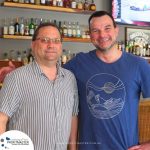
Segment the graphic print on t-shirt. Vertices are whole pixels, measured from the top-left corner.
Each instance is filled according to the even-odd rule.
[[[126,92],[125,91],[125,87],[122,81],[117,77],[111,74],[101,73],[102,74],[97,74],[91,77],[88,81],[86,87],[86,93],[88,106],[93,116],[99,119],[107,119],[112,118],[119,114],[123,108],[125,101]]]

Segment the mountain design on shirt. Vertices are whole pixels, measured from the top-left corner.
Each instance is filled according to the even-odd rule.
[[[86,93],[88,106],[92,115],[97,118],[102,119],[107,119],[112,118],[119,114],[123,108],[125,100],[125,95],[126,95],[125,91],[125,87],[123,83],[120,79],[113,75],[104,73],[100,73],[102,74],[97,74],[91,77],[88,81],[86,87]]]

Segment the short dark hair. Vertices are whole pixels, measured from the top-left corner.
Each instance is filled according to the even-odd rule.
[[[39,33],[39,30],[44,27],[48,27],[48,26],[56,28],[59,32],[60,34],[60,38],[61,36],[61,34],[59,29],[57,25],[53,23],[47,22],[45,23],[43,23],[39,25],[35,31],[33,36],[32,37],[32,41],[35,41]]]
[[[116,23],[112,15],[109,13],[105,11],[97,11],[95,12],[90,16],[88,21],[89,25],[89,29],[90,27],[90,23],[91,19],[97,17],[101,17],[105,15],[109,16],[111,19],[115,28],[116,28]]]

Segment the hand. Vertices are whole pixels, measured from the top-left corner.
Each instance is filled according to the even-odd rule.
[[[16,68],[15,67],[15,66],[10,60],[9,65],[10,66],[0,68],[0,82],[2,82],[7,74]]]
[[[147,142],[140,145],[137,145],[130,148],[127,150],[150,150],[150,142]]]

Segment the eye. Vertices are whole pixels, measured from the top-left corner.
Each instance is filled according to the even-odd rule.
[[[61,39],[55,39],[55,43],[60,43],[61,41]]]
[[[49,39],[47,38],[41,38],[41,42],[44,43],[48,43]]]
[[[92,28],[91,33],[98,33],[100,31],[97,29],[93,29]]]

